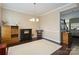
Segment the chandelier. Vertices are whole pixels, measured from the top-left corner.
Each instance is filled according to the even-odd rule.
[[[34,7],[34,17],[29,20],[32,22],[39,22],[39,19],[36,15],[36,3],[33,3]]]

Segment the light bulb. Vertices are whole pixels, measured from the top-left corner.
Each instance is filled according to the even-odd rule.
[[[29,20],[32,22],[39,22],[39,19],[37,18],[33,18]]]
[[[29,20],[32,22],[34,22],[36,20],[33,18]]]
[[[40,19],[36,18],[36,22],[39,22],[39,20]]]
[[[32,18],[32,21],[35,22],[35,18]]]

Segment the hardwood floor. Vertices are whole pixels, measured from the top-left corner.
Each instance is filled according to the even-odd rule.
[[[50,55],[69,55],[71,50],[71,49],[66,47],[62,47],[56,51]]]
[[[74,36],[72,40],[72,44],[71,48],[72,50],[70,54],[71,55],[79,55],[79,37],[78,36]]]

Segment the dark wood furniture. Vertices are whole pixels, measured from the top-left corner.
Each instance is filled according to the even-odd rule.
[[[71,37],[71,34],[68,32],[62,32],[61,35],[62,33],[62,38],[61,42],[62,46],[68,46],[66,47],[70,48],[72,43]]]
[[[66,47],[61,47],[61,48],[57,50],[53,53],[50,55],[69,55],[71,51],[71,49],[65,46]]]
[[[20,41],[32,40],[32,29],[20,29],[20,38],[21,40]]]
[[[43,37],[42,38],[43,30],[36,30],[37,32],[37,39],[42,39]]]
[[[19,31],[18,26],[1,26],[1,40],[2,38],[1,43],[11,44],[14,44],[18,42],[19,42]]]
[[[6,55],[7,53],[7,45],[5,44],[0,44],[0,55]]]

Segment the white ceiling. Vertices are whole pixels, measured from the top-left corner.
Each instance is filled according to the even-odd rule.
[[[37,15],[38,16],[43,14],[47,12],[55,9],[62,6],[68,4],[66,3],[36,3],[36,8],[34,9],[34,6],[33,3],[4,3],[3,6],[4,8],[16,11],[25,13],[31,15]],[[36,10],[35,12],[34,14],[34,10],[35,10]]]
[[[61,12],[61,15],[65,15],[75,12],[79,12],[79,4],[77,4],[77,7],[72,8],[65,11]]]

